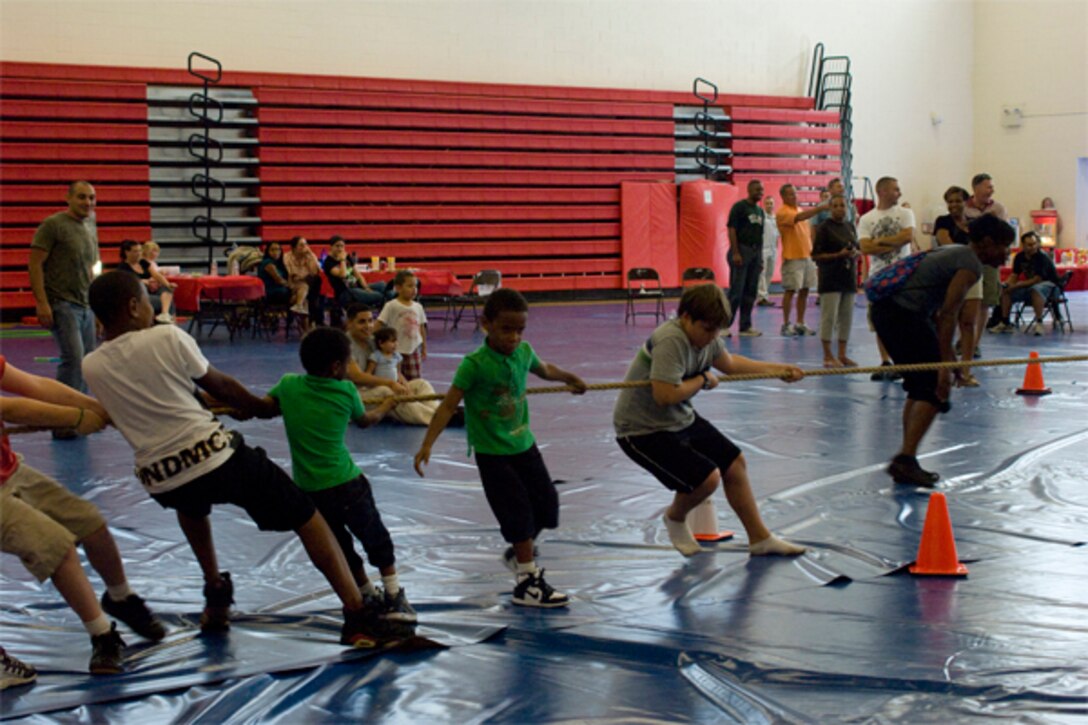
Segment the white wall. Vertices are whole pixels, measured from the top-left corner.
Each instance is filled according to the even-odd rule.
[[[445,1],[279,0],[0,0],[0,55],[6,60],[181,68],[192,49],[218,57],[228,69],[476,81],[685,90],[700,75],[716,82],[724,92],[803,94],[813,43],[823,40],[831,54],[850,54],[855,75],[855,174],[898,176],[906,196],[919,212],[938,205],[945,186],[968,179],[972,169],[973,100],[971,87],[973,3],[942,0],[763,0],[449,0]],[[931,110],[945,119],[937,128],[930,123]]]
[[[1026,228],[1030,225],[1029,213],[1046,196],[1053,197],[1065,223],[1060,246],[1088,247],[1088,228],[1084,226],[1085,209],[1077,209],[1078,158],[1088,156],[1088,3],[1083,0],[992,0],[977,3],[975,17],[974,170],[992,174],[997,191],[995,195]],[[1006,128],[1001,125],[1002,106],[1022,105],[1026,116],[1020,128]],[[1079,205],[1088,205],[1088,198],[1080,198]]]

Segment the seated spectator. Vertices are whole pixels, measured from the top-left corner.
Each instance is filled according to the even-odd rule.
[[[264,284],[266,300],[272,304],[286,304],[291,302],[291,291],[288,280],[289,274],[283,259],[283,251],[280,242],[271,241],[266,244],[263,258],[258,267],[258,276]]]
[[[400,370],[402,356],[397,350],[397,331],[391,327],[384,327],[372,333],[372,350],[365,372],[378,380],[382,385],[367,391],[367,398],[393,394],[394,385],[407,390],[407,395],[431,395],[435,392],[431,384],[421,378],[408,381]],[[403,423],[411,425],[429,425],[441,400],[399,403],[390,413],[393,417]]]
[[[130,239],[122,241],[120,252],[121,262],[118,268],[135,275],[143,282],[156,315],[156,321],[168,324],[173,322],[172,311],[174,286],[158,271],[157,265],[152,269],[152,261],[143,258],[144,253],[140,243]],[[154,256],[157,258],[157,244]]]
[[[1011,332],[1015,329],[1010,320],[1011,305],[1015,302],[1030,302],[1035,314],[1034,319],[1025,330],[1025,334],[1042,335],[1042,319],[1046,303],[1056,288],[1058,281],[1056,269],[1050,258],[1044,253],[1040,253],[1040,240],[1035,232],[1026,232],[1021,237],[1021,251],[1014,258],[1011,277],[1001,294],[1000,305],[1002,319],[998,325],[990,328],[991,332]]]
[[[291,311],[301,315],[308,315],[311,324],[320,324],[324,321],[321,303],[321,270],[318,260],[304,237],[296,236],[290,242],[291,251],[283,256],[284,264],[288,273],[288,285],[292,293],[291,302]]]
[[[355,302],[359,302],[380,308],[385,299],[386,284],[381,282],[368,285],[366,281],[355,269],[355,258],[347,254],[345,240],[339,236],[332,236],[328,255],[322,264],[322,268],[334,290],[336,302],[344,308]]]

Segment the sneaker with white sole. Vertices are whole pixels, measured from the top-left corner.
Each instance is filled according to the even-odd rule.
[[[798,333],[796,329],[791,323],[786,323],[781,326],[780,331],[780,335],[788,337],[796,336]]]
[[[520,575],[519,580],[514,590],[512,601],[515,605],[540,608],[554,608],[567,606],[570,600],[566,594],[557,591],[544,580],[544,569],[539,569],[535,573]]]
[[[1037,320],[1029,324],[1023,333],[1026,335],[1043,336],[1043,324]]]
[[[388,591],[384,592],[383,612],[380,616],[384,619],[394,621],[406,623],[416,623],[418,618],[415,610],[408,601],[406,597],[405,589],[400,587],[396,596],[390,596]]]
[[[9,687],[30,684],[36,680],[37,672],[35,668],[8,654],[4,649],[0,646],[0,691]]]
[[[759,330],[755,328],[748,328],[739,332],[739,337],[757,337],[762,336],[763,333]]]
[[[817,333],[813,328],[808,328],[805,324],[800,324],[795,326],[795,334],[799,336],[813,336]]]

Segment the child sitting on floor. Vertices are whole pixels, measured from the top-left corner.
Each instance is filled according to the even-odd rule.
[[[392,327],[397,333],[397,351],[402,355],[401,370],[406,380],[411,381],[422,377],[421,366],[427,355],[427,321],[424,307],[415,299],[417,291],[417,279],[411,271],[401,270],[396,273],[393,283],[397,297],[383,307],[378,318],[379,327]]]
[[[270,390],[265,402],[273,412],[282,412],[291,452],[293,478],[298,487],[308,495],[328,522],[348,562],[349,568],[370,610],[384,619],[404,623],[415,623],[416,616],[397,577],[393,543],[376,507],[369,482],[352,459],[344,441],[347,425],[353,420],[367,426],[378,422],[393,406],[392,397],[373,410],[365,412],[354,385],[344,378],[350,355],[350,342],[342,331],[331,328],[315,328],[302,339],[299,353],[306,375],[287,374]],[[384,596],[367,577],[362,560],[354,550],[351,539],[352,533],[360,541],[372,565],[379,569],[384,587]],[[389,633],[404,635],[395,628]]]
[[[165,636],[165,628],[129,586],[117,546],[98,508],[23,462],[22,457],[12,453],[4,422],[49,427],[70,427],[83,436],[99,431],[109,422],[106,412],[97,401],[59,382],[24,372],[9,364],[0,353],[0,389],[14,396],[0,398],[0,540],[3,552],[18,555],[27,569],[39,582],[49,578],[65,600],[78,615],[91,639],[92,651],[89,667],[91,674],[116,674],[124,671],[123,650],[125,644],[106,614],[115,616],[144,638],[157,642]],[[5,654],[0,688],[32,682],[36,676],[34,669]],[[107,590],[98,601],[78,559],[75,544],[82,545],[89,561],[105,582]]]
[[[348,338],[351,342],[351,358],[348,362],[345,378],[355,383],[363,400],[363,405],[369,407],[376,404],[368,401],[378,401],[388,395],[434,395],[434,389],[429,382],[422,379],[408,380],[395,368],[382,374],[370,371],[371,358],[374,354],[374,336],[370,330],[375,318],[369,307],[359,303],[347,307],[347,328]],[[408,426],[429,426],[439,401],[419,401],[411,403],[398,403],[389,416]],[[462,411],[450,425],[465,425]],[[392,328],[383,328],[379,332],[395,333]]]
[[[153,499],[164,507],[174,509],[180,526],[203,571],[205,605],[200,624],[204,633],[229,630],[233,588],[229,573],[219,571],[209,518],[212,506],[232,502],[245,510],[261,530],[296,532],[313,563],[320,570],[344,605],[340,643],[357,647],[374,647],[362,599],[338,544],[323,517],[286,474],[268,458],[264,450],[247,446],[239,433],[230,431],[197,399],[198,387],[244,415],[263,415],[268,407],[235,379],[210,365],[191,336],[175,325],[153,325],[153,312],[144,288],[136,276],[114,271],[98,277],[90,286],[89,304],[104,328],[105,342],[83,361],[87,382],[135,453],[136,475]]]
[[[544,570],[536,568],[533,543],[543,529],[552,529],[558,526],[558,495],[530,429],[526,395],[527,375],[530,371],[542,379],[562,382],[584,393],[587,385],[576,375],[539,359],[529,343],[521,340],[528,318],[528,304],[522,295],[513,289],[501,288],[491,293],[483,309],[482,326],[488,335],[483,346],[463,359],[443,403],[439,408],[413,461],[418,475],[423,476],[423,466],[429,462],[432,446],[464,398],[469,447],[473,449],[487,500],[500,525],[501,535],[512,545],[503,558],[517,573],[513,599],[515,605],[549,608],[568,605],[569,596],[555,590],[544,580]]]
[[[402,357],[397,350],[397,331],[390,327],[384,327],[373,333],[373,341],[376,349],[372,351],[367,365],[366,372],[381,382],[380,386],[366,391],[366,395],[371,398],[393,394],[392,385],[398,384],[407,391],[407,395],[432,395],[436,392],[429,382],[420,378],[407,380],[401,370],[400,365]],[[438,400],[399,403],[393,410],[392,414],[394,418],[403,423],[413,425],[429,425],[439,405]]]

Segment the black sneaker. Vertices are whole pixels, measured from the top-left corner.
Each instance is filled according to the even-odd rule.
[[[870,378],[871,381],[894,381],[896,373],[889,373],[884,371],[880,371],[872,374]],[[881,367],[886,367],[891,366],[892,363],[886,361],[881,363]]]
[[[891,462],[886,470],[896,484],[900,484],[933,487],[940,478],[940,474],[922,469],[915,457],[906,455],[897,455]]]
[[[382,618],[388,620],[407,623],[416,623],[418,618],[415,610],[408,601],[406,597],[405,589],[401,586],[396,596],[392,596],[386,591],[384,595]]]
[[[0,646],[0,691],[9,687],[25,685],[34,682],[37,676],[37,672],[35,668],[8,654],[4,649]]]
[[[377,638],[373,632],[371,625],[376,619],[373,612],[365,605],[362,610],[355,611],[343,609],[344,621],[341,631],[340,643],[346,646],[364,649],[377,647]]]
[[[148,608],[142,598],[135,594],[130,594],[125,600],[118,602],[112,599],[107,592],[102,594],[101,605],[103,610],[111,616],[121,621],[141,637],[153,641],[158,641],[164,638],[166,631],[163,625]]]
[[[106,675],[121,674],[125,671],[123,656],[124,642],[116,629],[116,623],[112,622],[110,632],[91,637],[92,653],[89,665],[90,673],[96,675]]]
[[[227,632],[230,627],[230,608],[233,603],[233,586],[229,572],[221,572],[219,581],[215,586],[205,583],[203,590],[205,605],[200,622],[201,632],[208,633]]]
[[[512,600],[514,604],[522,606],[542,608],[553,608],[567,606],[570,598],[565,594],[557,591],[544,580],[544,569],[540,569],[534,574],[528,574],[521,578],[515,587]]]

